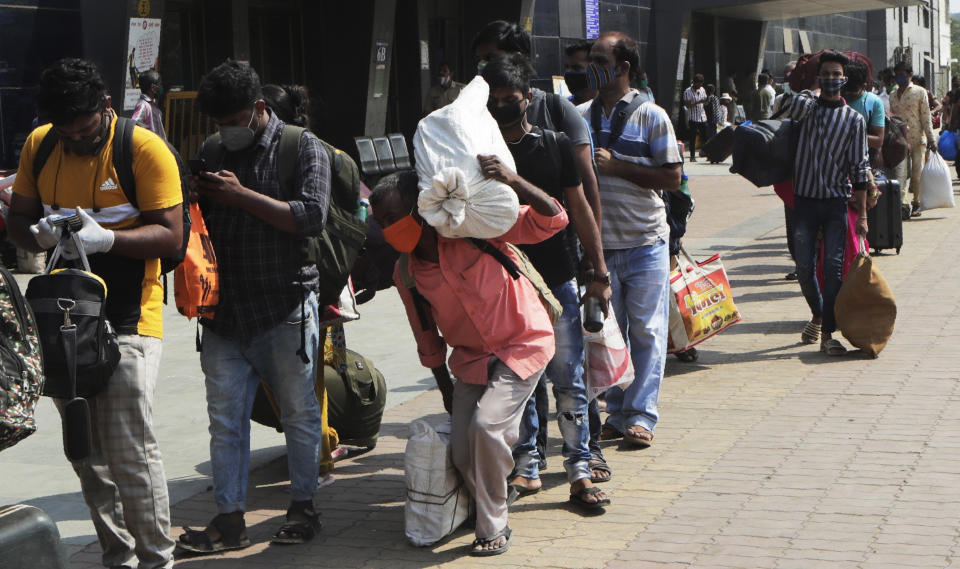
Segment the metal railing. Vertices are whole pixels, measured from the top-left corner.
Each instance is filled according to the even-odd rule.
[[[197,100],[197,91],[182,91],[168,93],[165,100],[164,117],[164,128],[166,132],[168,141],[174,146],[184,160],[196,157],[204,140],[211,134],[215,132],[214,124],[210,118],[201,114]]]

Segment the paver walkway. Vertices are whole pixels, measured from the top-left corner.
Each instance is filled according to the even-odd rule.
[[[473,535],[462,530],[435,547],[414,548],[403,539],[403,453],[408,422],[443,409],[436,391],[427,392],[387,412],[379,445],[371,452],[337,464],[336,483],[318,492],[324,525],[320,538],[304,546],[278,547],[265,544],[281,522],[288,495],[285,461],[278,461],[252,474],[248,525],[253,547],[223,556],[181,559],[176,566],[193,569],[348,567],[414,569],[426,567],[649,568],[712,567],[802,569],[960,567],[960,373],[959,214],[954,210],[936,210],[906,224],[904,254],[880,256],[876,261],[897,294],[899,313],[895,335],[878,360],[859,357],[830,358],[798,342],[808,312],[796,283],[782,280],[790,268],[777,198],[732,176],[705,176],[691,180],[698,204],[686,243],[696,257],[720,250],[744,321],[703,345],[698,363],[685,365],[669,357],[655,445],[646,451],[618,450],[615,442],[606,451],[615,475],[604,487],[614,500],[604,515],[586,517],[564,505],[568,495],[556,437],[551,440],[550,468],[544,475],[545,492],[522,499],[510,510],[515,543],[507,554],[487,559],[464,556]],[[202,526],[216,513],[209,490],[174,506],[175,525]],[[72,556],[76,568],[98,567],[99,550],[94,545]]]

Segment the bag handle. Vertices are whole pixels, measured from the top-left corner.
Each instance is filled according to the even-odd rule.
[[[677,268],[685,285],[689,286],[691,282],[686,276],[687,271],[684,270],[684,265],[679,262],[679,258],[681,254],[693,269],[697,276],[697,280],[704,279],[713,286],[718,286],[715,282],[709,278],[709,273],[701,268],[699,264],[693,259],[685,249],[681,245],[680,250],[680,255],[678,255],[678,266]]]
[[[81,241],[75,232],[71,231],[68,227],[64,227],[64,231],[53,252],[45,270],[44,274],[50,274],[56,267],[59,260],[62,255],[62,251],[66,238],[72,238],[73,241],[85,271],[92,272],[90,265]]]
[[[857,242],[858,254],[865,257],[869,257],[869,251],[866,245],[864,236],[858,234],[857,238]]]

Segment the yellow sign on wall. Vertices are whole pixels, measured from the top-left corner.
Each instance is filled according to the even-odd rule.
[[[140,18],[145,18],[149,16],[151,7],[150,4],[150,0],[139,0],[138,5],[138,14]]]

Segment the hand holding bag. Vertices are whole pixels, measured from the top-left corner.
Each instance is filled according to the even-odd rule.
[[[686,350],[721,332],[741,320],[741,316],[734,302],[730,285],[719,255],[715,255],[702,262],[695,262],[683,248],[677,258],[679,266],[671,273],[670,284],[673,297],[671,304],[676,306],[675,316],[671,316],[669,327],[672,346],[668,346],[668,354]],[[684,337],[687,342],[686,346],[682,345]]]
[[[619,328],[612,305],[608,305],[608,310],[603,322],[603,326],[599,332],[591,333],[584,330],[585,364],[585,375],[588,400],[592,400],[613,386],[618,386],[624,389],[634,380],[634,371],[630,351]]]

